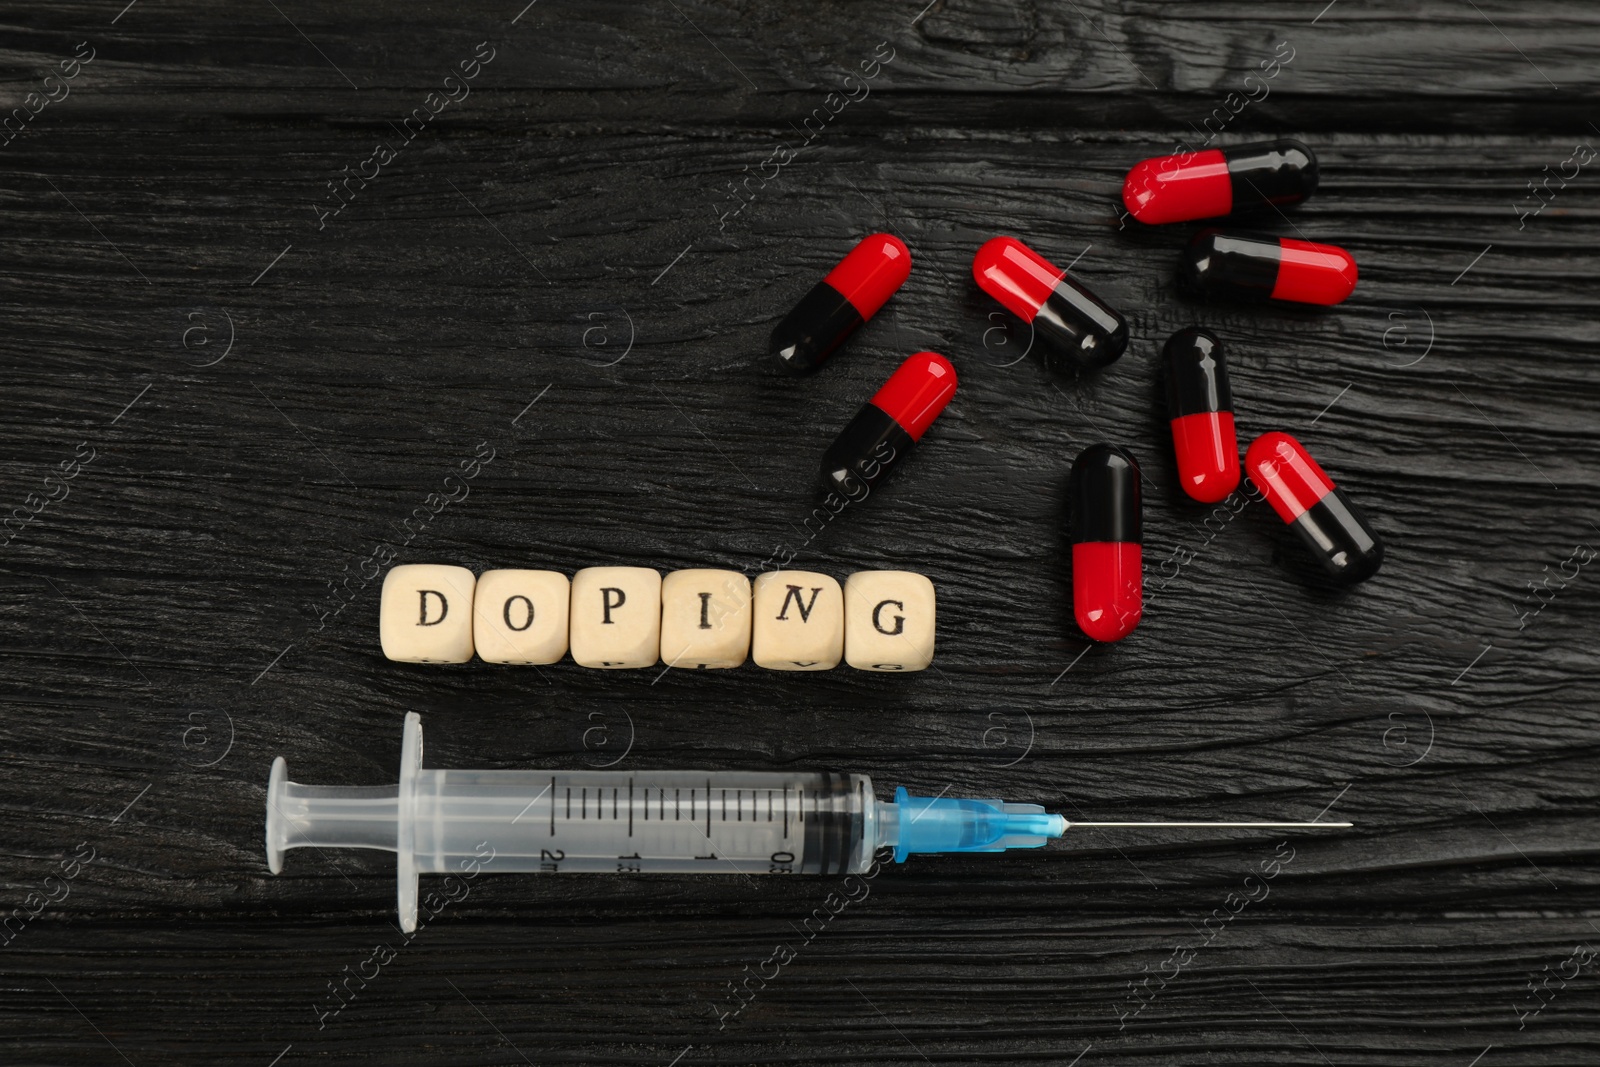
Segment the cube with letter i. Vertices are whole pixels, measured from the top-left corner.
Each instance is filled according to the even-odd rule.
[[[662,584],[662,621],[660,659],[665,665],[681,669],[724,669],[742,666],[749,654],[751,639],[751,584],[740,572],[715,569],[688,569],[669,573]]]

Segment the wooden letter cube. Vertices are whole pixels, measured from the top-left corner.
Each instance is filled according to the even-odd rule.
[[[613,669],[654,667],[660,655],[662,577],[655,569],[634,567],[593,567],[579,570],[572,579],[570,609],[570,647],[573,658],[580,666]]]
[[[844,584],[845,614],[845,658],[851,667],[864,670],[909,672],[923,670],[932,662],[935,639],[935,591],[932,583],[925,575],[904,571],[864,571],[849,575]]]
[[[474,650],[473,611],[475,580],[472,571],[460,566],[412,564],[392,567],[385,576],[380,603],[380,642],[384,654],[389,660],[420,663],[464,663],[472,658]]]
[[[485,572],[478,577],[474,602],[474,632],[478,655],[485,662],[515,664],[550,664],[559,661],[568,651],[570,582],[563,573],[545,570],[498,569]]]
[[[806,571],[777,571],[760,574],[754,582],[752,656],[758,666],[772,670],[813,671],[833,669],[842,657],[844,638],[844,604],[840,584],[830,576]]]
[[[711,569],[688,569],[669,573],[662,583],[661,662],[681,669],[734,668],[743,664],[749,653],[751,638],[751,584],[744,575],[734,571]]]

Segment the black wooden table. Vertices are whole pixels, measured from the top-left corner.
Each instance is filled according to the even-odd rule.
[[[1600,368],[1595,355],[1599,18],[1591,4],[1503,0],[852,4],[439,4],[74,0],[8,7],[4,39],[3,500],[0,1043],[5,1064],[998,1063],[1592,1064],[1600,1046],[1600,857],[1596,841]],[[260,843],[268,762],[282,754],[301,782],[393,783],[405,711],[423,713],[431,766],[837,768],[931,792],[1039,801],[1074,818],[1350,819],[1355,830],[1323,833],[1078,831],[1043,852],[913,860],[818,924],[837,879],[485,875],[410,938],[395,928],[392,856],[297,850],[274,879]],[[376,552],[400,561],[574,569],[599,564],[757,569],[776,552],[825,573],[901,567],[930,575],[940,591],[939,656],[923,674],[620,671],[391,664],[378,651]],[[1195,304],[1173,290],[1173,264],[1192,226],[1147,230],[1121,217],[1120,176],[1140,157],[1269,135],[1301,136],[1322,155],[1320,195],[1270,227],[1349,247],[1363,271],[1354,299],[1332,311]],[[1383,573],[1342,596],[1318,586],[1264,505],[1217,517],[1178,494],[1154,371],[1162,339],[1194,322],[1229,338],[1242,433],[1293,432],[1369,510],[1389,542]],[[1062,493],[1072,456],[1097,439],[1123,443],[1144,459],[1148,614],[1128,641],[1091,648],[1071,623]],[[1134,339],[1124,359],[1093,379],[1053,376],[970,281],[971,253],[994,233],[1019,234],[1129,315]],[[900,358],[923,347],[947,353],[963,375],[955,401],[893,484],[819,533],[805,525],[820,451]],[[917,269],[890,306],[815,378],[776,379],[760,363],[768,330],[855,238],[885,229],[907,240]],[[464,496],[444,476],[492,452]]]

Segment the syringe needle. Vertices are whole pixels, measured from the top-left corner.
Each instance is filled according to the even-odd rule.
[[[1349,828],[1354,824],[1347,822],[1239,822],[1217,821],[1069,821],[1066,828],[1081,827],[1147,828],[1156,827],[1210,828],[1247,828],[1316,829]]]

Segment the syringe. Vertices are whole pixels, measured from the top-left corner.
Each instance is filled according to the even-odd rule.
[[[452,770],[423,768],[420,715],[405,716],[399,782],[394,786],[313,786],[290,782],[283,757],[274,759],[268,783],[265,833],[268,868],[280,874],[285,849],[359,847],[396,852],[399,914],[405,933],[417,928],[419,874],[456,874],[462,871],[769,874],[845,874],[866,872],[879,848],[892,848],[897,863],[912,853],[987,852],[1040,847],[1072,826],[1330,829],[1351,824],[1316,822],[1153,822],[1073,823],[1036,805],[985,799],[913,796],[899,787],[892,802],[878,800],[867,775],[823,772]]]

